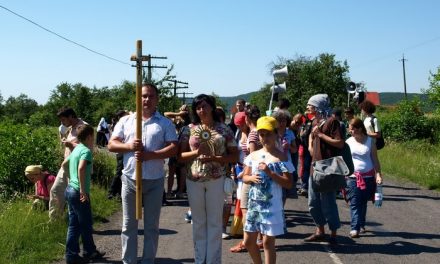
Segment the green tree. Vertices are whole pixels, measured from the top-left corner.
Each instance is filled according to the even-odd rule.
[[[279,94],[279,98],[286,98],[291,102],[291,106],[289,110],[293,113],[304,111],[308,100],[311,96],[320,93],[327,93],[331,99],[331,103],[332,107],[338,106],[342,107],[346,105],[347,93],[345,88],[348,81],[349,68],[346,61],[342,62],[335,60],[335,55],[331,54],[323,53],[314,58],[299,56],[295,59],[279,58],[277,62],[272,63],[271,71],[287,65],[288,69],[288,75],[285,79],[287,86],[286,92]],[[269,107],[271,92],[270,88],[273,84],[265,84],[258,94],[251,96],[251,103],[256,104],[260,109],[264,113]],[[277,104],[274,101],[272,108]]]
[[[1,94],[1,91],[0,93],[0,120],[2,119],[3,115],[3,107],[4,109],[3,102],[3,98]]]
[[[21,94],[17,97],[12,97],[12,96],[7,99],[3,108],[5,118],[6,118],[17,124],[26,122],[32,114],[38,111],[39,107],[38,103],[34,100],[29,98],[26,94]]]
[[[430,84],[428,85],[431,87],[424,91],[428,96],[431,103],[432,102],[435,106],[437,114],[440,114],[440,67],[438,67],[436,73],[432,73],[431,71],[430,75],[431,75],[429,79]]]

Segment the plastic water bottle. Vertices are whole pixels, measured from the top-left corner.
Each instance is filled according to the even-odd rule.
[[[267,177],[268,177],[264,171],[258,169],[257,173],[260,177],[260,184],[264,184],[265,182]],[[265,159],[265,155],[262,155],[258,162],[258,167],[260,163],[264,163]]]
[[[383,189],[381,184],[378,184],[376,188],[375,197],[375,204],[374,202],[375,207],[380,208],[382,206],[383,194]]]

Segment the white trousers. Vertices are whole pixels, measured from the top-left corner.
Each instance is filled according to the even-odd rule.
[[[49,219],[54,220],[61,217],[63,215],[65,206],[65,191],[68,183],[69,171],[66,171],[61,167],[58,173],[50,191],[49,210]]]
[[[191,209],[194,247],[196,264],[221,264],[222,246],[222,219],[224,199],[224,176],[217,179],[204,182],[195,182],[190,180],[186,180],[189,204]]]

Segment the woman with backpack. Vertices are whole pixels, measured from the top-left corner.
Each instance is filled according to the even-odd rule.
[[[359,106],[362,112],[362,115],[366,116],[365,120],[364,118],[364,125],[366,129],[367,133],[367,135],[375,139],[376,143],[376,146],[378,150],[384,147],[384,143],[379,122],[376,116],[374,116],[375,110],[376,110],[376,106],[371,102],[367,100],[364,100]]]

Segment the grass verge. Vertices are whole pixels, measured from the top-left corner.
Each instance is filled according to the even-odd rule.
[[[382,150],[378,151],[382,169],[385,177],[391,177],[400,180],[405,179],[432,190],[440,191],[440,149],[438,145],[433,145],[421,140],[414,140],[411,141],[400,143],[387,142],[387,145]]]
[[[48,223],[48,212],[35,211],[31,209],[31,203],[26,200],[16,200],[12,202],[4,202],[0,203],[0,246],[0,263],[22,264],[35,263],[47,264],[63,257],[65,249],[65,244],[67,228],[67,218],[53,223]],[[114,200],[108,200],[106,190],[96,187],[92,187],[91,194],[92,208],[95,226],[106,221],[106,218],[116,211],[120,209],[120,203]]]

